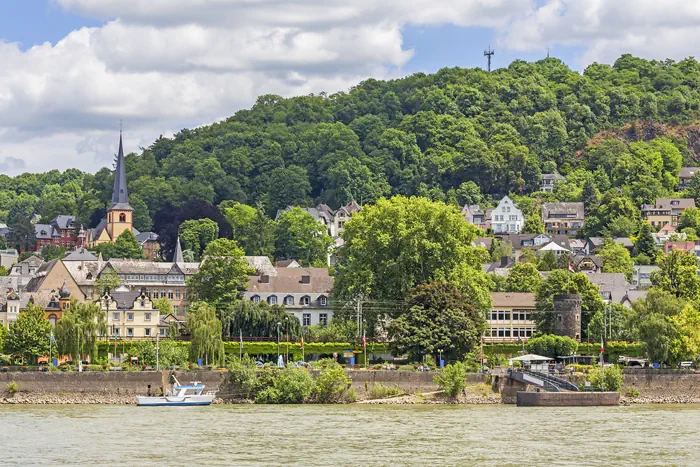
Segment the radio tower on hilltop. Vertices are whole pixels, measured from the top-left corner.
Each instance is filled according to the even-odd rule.
[[[495,53],[495,51],[491,49],[490,50],[490,45],[487,50],[484,51],[484,56],[488,57],[487,58],[488,70],[489,73],[491,70],[491,58]]]

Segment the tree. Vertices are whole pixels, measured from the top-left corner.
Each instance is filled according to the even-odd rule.
[[[247,255],[256,256],[272,256],[274,251],[275,229],[275,222],[266,216],[261,206],[255,208],[239,203],[233,203],[232,205],[223,209],[223,213],[225,218],[232,228],[233,239],[237,241],[242,247]]]
[[[153,301],[153,307],[159,310],[159,314],[163,317],[173,313],[172,303],[167,298],[163,297],[157,299]]]
[[[197,302],[192,305],[188,314],[187,326],[191,336],[191,354],[193,359],[203,358],[206,365],[213,364],[221,365],[225,358],[224,347],[222,337],[222,325],[216,315],[216,309],[212,306],[204,302]]]
[[[635,314],[634,319],[635,327],[638,331],[638,338],[644,346],[646,354],[651,361],[673,363],[678,360],[678,355],[674,354],[674,348],[678,349],[678,345],[673,343],[678,337],[678,331],[672,317],[679,315],[686,304],[685,300],[677,297],[667,291],[652,287],[645,298],[640,298],[631,305]]]
[[[289,206],[304,206],[308,205],[311,186],[308,173],[306,169],[302,167],[293,165],[286,168],[276,168],[270,173],[266,204],[268,208],[268,212],[272,217],[279,210]]]
[[[51,325],[48,320],[44,318],[44,309],[31,303],[27,307],[26,312],[21,313],[17,320],[11,325],[5,343],[5,352],[12,355],[22,355],[25,361],[35,364],[39,356],[47,355],[49,351],[49,341],[51,330]]]
[[[434,381],[440,389],[451,397],[455,397],[462,393],[466,387],[467,370],[462,362],[457,362],[451,364],[442,369],[438,375],[434,376]]]
[[[542,282],[536,293],[536,306],[538,311],[535,315],[538,331],[545,333],[553,333],[555,329],[553,311],[553,299],[555,294],[579,294],[582,298],[582,329],[585,330],[591,315],[596,312],[603,310],[604,303],[599,293],[599,287],[591,283],[586,274],[582,273],[571,273],[566,270],[557,269],[551,272],[546,280]]]
[[[219,225],[211,219],[205,218],[203,219],[195,219],[187,220],[180,224],[179,234],[185,249],[193,251],[196,258],[199,258],[201,254],[209,243],[216,239],[219,234]]]
[[[48,262],[54,259],[62,259],[65,255],[66,251],[65,247],[53,245],[46,245],[42,247],[41,254],[44,260],[44,261]]]
[[[270,305],[263,301],[256,303],[249,300],[236,300],[225,310],[220,312],[225,337],[236,337],[240,333],[246,336],[263,337],[277,337],[279,323],[281,332],[289,335],[291,339],[295,339],[302,335],[302,328],[298,318],[291,313],[287,312],[282,305]]]
[[[0,326],[0,352],[1,354],[5,354],[5,345],[8,334],[8,329],[4,326]]]
[[[536,267],[531,263],[516,263],[510,270],[507,278],[506,279],[505,288],[507,292],[525,292],[534,293],[539,287],[542,281],[542,277]]]
[[[692,206],[685,209],[681,215],[679,220],[678,229],[682,231],[683,229],[690,228],[694,229],[696,232],[700,230],[700,209]]]
[[[321,370],[314,383],[313,395],[316,400],[321,403],[337,403],[342,401],[351,383],[344,370],[337,362],[333,362]]]
[[[99,244],[96,248],[97,253],[101,253],[106,260],[114,258],[123,259],[143,259],[143,250],[132,231],[130,230],[125,230],[119,235],[114,243],[105,243]]]
[[[540,254],[539,259],[537,265],[537,269],[540,271],[551,271],[557,268],[557,258],[554,252],[550,250],[542,254]]]
[[[395,355],[408,354],[413,360],[419,360],[425,355],[438,355],[438,350],[457,359],[475,348],[484,332],[486,324],[483,312],[479,311],[453,284],[436,282],[419,285],[409,293],[405,312],[389,324],[390,347]]]
[[[575,355],[578,348],[578,342],[570,337],[564,336],[559,336],[551,334],[545,334],[540,336],[532,338],[528,341],[526,346],[529,353],[554,358],[561,356],[566,356]]]
[[[248,279],[248,274],[253,272],[245,260],[243,251],[234,241],[226,239],[217,239],[208,244],[203,254],[203,260],[198,272],[189,278],[187,283],[190,295],[194,300],[205,301],[216,307],[217,310],[223,310],[229,307],[233,302],[241,297],[241,291],[247,287]]]
[[[97,356],[97,344],[98,336],[107,334],[107,327],[105,313],[101,310],[100,306],[94,303],[82,303],[72,300],[63,316],[56,324],[56,336],[59,352],[63,355],[71,355],[73,361],[82,360],[83,356],[88,356],[92,362]]]
[[[5,266],[0,266],[0,277],[4,277],[9,275],[9,272]]]
[[[635,256],[644,255],[652,259],[656,257],[657,248],[652,234],[653,230],[652,226],[647,222],[643,222],[641,226],[639,234],[634,244],[633,252]]]
[[[603,260],[602,272],[609,273],[624,273],[627,281],[631,281],[634,270],[634,264],[627,248],[622,245],[617,243],[611,239],[605,239],[598,255]]]
[[[668,292],[679,298],[684,298],[694,300],[700,298],[700,277],[697,273],[698,263],[697,258],[686,251],[680,250],[673,250],[659,264],[661,269],[657,271],[653,271],[651,275],[651,281],[652,285]]]
[[[332,241],[326,230],[325,226],[311,215],[300,208],[296,207],[281,213],[276,223],[275,232],[275,257],[281,259],[295,259],[305,266],[324,267],[327,263]]]
[[[117,273],[112,267],[103,269],[103,270],[95,281],[95,288],[100,296],[107,292],[111,292],[115,290],[121,286],[122,282]]]
[[[536,234],[544,234],[544,223],[540,215],[534,213],[527,216],[524,223],[523,228],[523,233]]]

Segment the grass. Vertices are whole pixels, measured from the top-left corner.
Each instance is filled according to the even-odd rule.
[[[376,383],[369,389],[368,395],[370,399],[381,399],[389,397],[393,397],[401,395],[403,392],[397,387],[384,386],[380,383]]]

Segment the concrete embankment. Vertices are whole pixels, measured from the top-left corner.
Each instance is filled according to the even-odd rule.
[[[127,404],[135,404],[135,396],[146,394],[150,384],[152,393],[158,393],[170,372],[142,372],[0,372],[0,403]],[[439,390],[433,380],[435,372],[366,371],[348,369],[347,373],[360,400],[367,399],[373,386],[379,384],[389,387],[397,387],[405,394],[418,396],[410,398],[398,398],[387,403],[494,403],[502,398],[503,402],[515,402],[515,394],[525,389],[518,384],[509,384],[508,378],[492,377],[496,394],[484,391],[485,383],[491,384],[491,377],[487,380],[481,374],[469,374],[467,381],[468,385],[479,386],[478,393],[485,392],[486,394],[468,394],[459,401],[421,396]],[[621,404],[658,403],[700,403],[700,374],[625,373]],[[226,371],[197,371],[173,372],[180,382],[201,381],[210,389],[218,389],[224,397],[227,391],[225,385]],[[12,395],[8,389],[9,382],[16,382],[18,391]]]

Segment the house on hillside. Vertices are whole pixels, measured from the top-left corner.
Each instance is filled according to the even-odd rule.
[[[499,203],[497,207],[492,210],[491,221],[491,228],[495,235],[512,234],[517,234],[521,232],[524,222],[524,217],[521,210],[517,207],[509,197],[505,196]]]
[[[554,187],[557,182],[565,181],[565,177],[559,174],[555,173],[549,174],[541,174],[541,178],[540,191],[547,192],[552,192]]]
[[[465,205],[461,211],[466,221],[473,224],[477,227],[483,230],[487,230],[491,227],[492,209],[482,210],[478,204],[473,205]]]
[[[506,235],[502,236],[501,241],[506,244],[510,244],[513,252],[513,257],[517,263],[519,261],[523,251],[527,249],[531,250],[537,253],[545,246],[552,242],[566,250],[571,251],[570,242],[568,237],[561,235],[529,234],[519,234],[515,235]]]
[[[578,202],[567,203],[566,201],[559,203],[543,203],[542,208],[542,217],[546,233],[554,235],[576,236],[579,231],[583,228],[585,218],[584,211],[584,203]]]
[[[631,284],[638,289],[646,289],[652,286],[651,279],[651,273],[655,271],[659,271],[661,267],[654,265],[635,265],[632,279]]]
[[[690,185],[690,184],[697,173],[700,173],[700,167],[682,167],[679,173],[679,181],[678,192],[683,191],[687,189]]]
[[[159,310],[154,305],[152,300],[145,291],[131,291],[125,288],[119,288],[100,297],[96,302],[106,314],[107,320],[107,335],[122,339],[127,338],[154,338],[158,335],[164,335],[167,330],[167,325],[161,322]]]
[[[641,209],[642,217],[649,222],[656,228],[659,229],[670,223],[673,227],[678,227],[680,217],[685,209],[689,207],[695,207],[695,200],[692,198],[657,198],[655,204],[648,204],[642,205]]]
[[[79,227],[75,222],[75,216],[58,215],[47,224],[34,224],[35,231],[36,243],[35,251],[40,251],[45,246],[49,245],[63,247],[67,249],[75,248],[78,244],[78,235]]]

